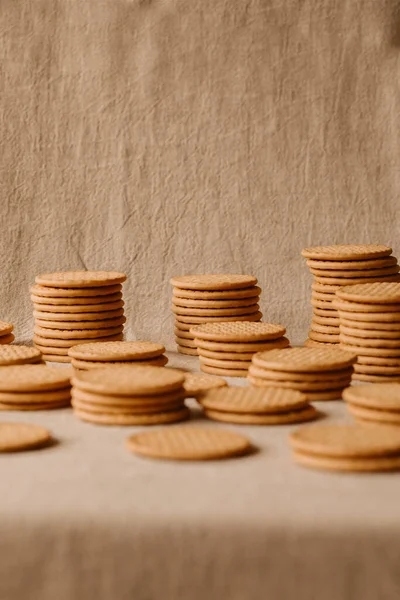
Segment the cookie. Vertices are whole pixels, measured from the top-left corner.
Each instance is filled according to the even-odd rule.
[[[357,355],[357,366],[361,364],[368,365],[377,365],[396,366],[400,366],[400,357],[396,358],[397,357],[382,357],[375,355],[376,356],[366,355]]]
[[[178,403],[183,405],[185,397],[187,396],[186,391],[182,388],[168,392],[159,394],[142,396],[138,395],[131,396],[127,395],[124,396],[112,394],[94,393],[82,390],[78,388],[74,387],[72,391],[72,396],[76,401],[85,403],[92,406],[96,406],[105,407],[102,412],[107,412],[106,407],[120,409],[124,412],[131,410],[138,412],[145,412],[150,408],[152,413],[154,408],[164,411]]]
[[[81,410],[85,412],[103,415],[140,415],[142,416],[159,414],[165,412],[175,411],[184,408],[183,400],[177,401],[166,404],[139,406],[141,405],[118,406],[108,405],[88,402],[80,400],[74,395],[72,402],[73,409]]]
[[[182,298],[173,295],[172,300],[173,305],[177,307],[183,307],[187,308],[191,307],[199,309],[224,309],[239,308],[257,305],[259,301],[259,296],[251,297],[250,298],[221,300],[209,300]]]
[[[0,366],[18,365],[41,362],[42,357],[41,352],[36,348],[23,345],[2,345],[0,348]]]
[[[340,329],[338,325],[337,327],[333,326],[325,325],[312,321],[312,331],[317,332],[325,334],[330,334],[339,335]]]
[[[0,336],[0,344],[8,344],[12,343],[15,339],[15,336],[12,334],[6,334],[8,335],[4,335]]]
[[[339,327],[340,321],[339,316],[334,316],[328,317],[316,315],[314,314],[312,319],[312,323],[314,324],[316,323],[322,325],[328,326]]]
[[[176,321],[180,323],[186,323],[195,325],[196,324],[203,324],[225,322],[234,322],[241,321],[248,322],[259,321],[263,316],[261,312],[257,312],[244,315],[227,316],[213,317],[202,317],[190,316],[178,315]]]
[[[90,330],[99,329],[115,328],[121,326],[126,322],[126,318],[123,316],[103,320],[73,321],[53,321],[40,319],[36,317],[35,324],[36,327],[55,330],[73,330],[77,329],[81,330],[86,329]]]
[[[322,317],[334,318],[338,318],[339,316],[338,312],[332,308],[333,309],[322,309],[314,306],[313,310],[313,314]]]
[[[365,270],[338,270],[315,268],[310,268],[310,272],[315,275],[319,277],[323,277],[346,278],[365,278],[382,276],[391,275],[395,274],[399,272],[399,266],[397,264],[389,266]]]
[[[326,372],[325,371],[311,372],[294,372],[292,373],[285,371],[274,370],[262,368],[256,369],[261,372],[261,378],[269,380],[279,381],[312,382],[324,382],[328,379],[334,380],[341,379],[339,380],[346,379],[350,380],[353,372],[354,367],[350,367],[344,369]]]
[[[191,332],[198,340],[208,340],[214,342],[253,342],[272,340],[280,338],[286,333],[286,328],[281,325],[266,323],[254,323],[239,322],[235,323],[209,323],[196,327],[192,327]]]
[[[224,369],[248,369],[251,363],[251,360],[245,361],[238,361],[226,359],[215,359],[204,356],[200,354],[200,364]]]
[[[400,313],[396,312],[391,313],[387,312],[377,313],[366,313],[346,312],[339,309],[338,314],[341,320],[349,320],[357,322],[372,323],[400,323]]]
[[[187,323],[182,323],[177,319],[175,319],[175,329],[177,329],[180,331],[184,331],[193,339],[195,338],[190,334],[190,330],[192,326],[193,328],[193,324]]]
[[[336,343],[332,344],[331,344],[324,342],[320,342],[307,338],[304,343],[303,346],[306,347],[323,347],[330,346],[334,347],[338,345]]]
[[[206,416],[211,419],[217,421],[235,424],[252,425],[284,425],[310,421],[317,419],[321,415],[314,407],[310,406],[309,407],[291,412],[275,414],[242,414],[218,411],[208,409],[204,411]]]
[[[177,348],[177,349],[179,353],[193,356],[198,356],[198,352],[196,348],[192,348],[185,346],[178,345]]]
[[[400,363],[396,366],[382,365],[360,364],[355,363],[354,368],[354,372],[359,374],[382,375],[396,375],[400,376]]]
[[[371,331],[371,335],[374,330],[396,333],[397,332],[400,336],[400,322],[371,322],[355,321],[351,321],[347,319],[341,319],[341,324],[343,327],[360,330],[366,332]]]
[[[205,364],[201,364],[200,367],[203,372],[207,373],[221,376],[234,377],[247,377],[248,369],[227,369],[210,366]]]
[[[306,248],[302,250],[302,256],[309,259],[320,260],[329,260],[340,261],[373,259],[390,256],[392,252],[391,248],[387,246],[375,244],[367,244],[359,245],[343,244],[341,245],[319,246]]]
[[[219,309],[215,308],[191,308],[193,307],[186,308],[179,306],[173,304],[171,308],[173,313],[180,316],[189,316],[212,317],[226,316],[247,315],[259,312],[259,304],[254,304],[249,306],[234,308]]]
[[[356,354],[358,358],[363,355],[366,356],[387,357],[391,357],[400,358],[400,348],[376,348],[368,346],[352,345],[340,341],[340,348],[347,352],[351,352]]]
[[[97,369],[89,371],[81,372],[73,378],[72,382],[78,389],[101,394],[131,395],[152,395],[179,390],[183,385],[185,378],[183,373],[176,370],[149,366],[129,365],[120,366],[106,367],[103,370]]]
[[[0,411],[30,412],[35,411],[50,410],[54,410],[62,408],[66,408],[70,406],[70,400],[63,400],[65,401],[53,402],[49,402],[30,404],[5,404],[0,402]]]
[[[307,391],[305,394],[307,398],[310,402],[329,401],[337,400],[341,400],[342,397],[343,387],[340,388],[331,390],[332,391]]]
[[[38,316],[38,318],[48,318],[52,320],[54,318],[61,320],[75,320],[70,317],[77,313],[81,315],[82,320],[87,320],[92,318],[91,313],[97,314],[97,318],[109,318],[106,316],[98,316],[98,313],[103,314],[107,314],[111,311],[119,311],[122,315],[124,313],[121,310],[125,303],[121,300],[115,302],[111,302],[107,304],[90,304],[86,305],[80,304],[79,305],[41,304],[34,302],[34,316]],[[62,319],[61,315],[65,315]],[[113,315],[118,316],[113,312]]]
[[[31,293],[36,296],[47,298],[84,298],[104,296],[108,296],[115,293],[121,293],[122,285],[118,284],[114,285],[109,285],[101,287],[85,288],[61,288],[49,287],[38,285],[31,286]]]
[[[391,304],[373,303],[353,302],[341,300],[337,295],[334,302],[334,308],[341,311],[348,312],[365,312],[369,313],[396,312],[400,312],[400,303],[398,304],[393,303]]]
[[[328,301],[316,300],[312,298],[311,301],[311,305],[315,308],[317,308],[327,310],[333,310],[334,308],[332,301],[326,302]]]
[[[400,330],[395,331],[387,330],[381,330],[373,329],[369,330],[349,327],[342,325],[340,329],[341,333],[347,336],[359,338],[370,338],[389,339],[400,340]]]
[[[174,332],[175,336],[180,339],[186,339],[190,341],[194,341],[194,338],[190,332],[191,331],[186,331],[182,329],[175,327]]]
[[[348,472],[372,472],[395,471],[400,470],[400,457],[395,456],[374,458],[339,458],[325,457],[298,452],[293,452],[293,459],[299,464],[306,467],[325,470]]]
[[[52,437],[49,431],[44,428],[37,425],[20,423],[0,423],[0,452],[12,452],[26,450],[37,449],[46,446],[52,442]]]
[[[312,296],[311,294],[312,299],[325,301],[332,302],[336,297],[334,293],[324,293],[316,291],[312,291]]]
[[[204,350],[218,352],[241,353],[245,353],[249,352],[253,354],[262,351],[274,349],[282,349],[288,347],[290,343],[287,337],[282,337],[275,340],[256,342],[223,342],[215,341],[217,342],[195,338],[196,345],[203,352]]]
[[[50,338],[52,337],[47,338],[36,335],[33,336],[33,342],[40,350],[40,346],[55,348],[69,348],[75,345],[80,345],[86,343],[92,342],[113,341],[121,341],[123,338],[123,334],[122,333],[118,334],[105,337],[84,339],[85,338],[77,339],[72,339]]]
[[[51,391],[25,392],[0,392],[0,403],[4,405],[20,405],[18,406],[27,405],[45,405],[49,403],[70,403],[71,395],[70,386],[62,389]]]
[[[219,377],[205,374],[201,373],[186,373],[185,375],[184,388],[187,396],[196,398],[211,390],[228,386],[225,380]]]
[[[236,386],[232,387],[223,387],[210,391],[201,398],[200,402],[203,407],[209,410],[224,412],[246,414],[250,413],[261,414],[277,414],[290,412],[308,407],[308,403],[306,397],[298,391],[269,388],[261,389],[255,389],[248,387],[243,387]]]
[[[316,281],[325,284],[337,284],[343,286],[351,286],[355,284],[361,284],[363,285],[368,283],[370,284],[380,282],[399,282],[400,278],[398,274],[393,274],[395,275],[391,275],[372,277],[372,276],[363,278],[363,277],[356,278],[332,277],[314,276]]]
[[[82,296],[84,297],[76,296],[66,297],[42,296],[31,294],[31,299],[33,303],[39,307],[45,306],[50,307],[46,310],[54,309],[58,307],[62,308],[65,307],[65,312],[68,312],[72,308],[76,311],[78,311],[80,306],[83,306],[82,312],[85,310],[89,310],[89,306],[93,306],[93,310],[97,310],[97,306],[103,306],[122,301],[122,292],[117,292],[115,293],[97,296]],[[51,288],[43,288],[47,290],[51,290]]]
[[[114,327],[97,329],[74,329],[72,330],[52,329],[36,326],[34,328],[35,336],[39,336],[42,338],[54,339],[56,337],[60,339],[75,339],[104,338],[108,336],[114,336],[123,332],[123,326]]]
[[[154,358],[163,355],[165,351],[164,345],[158,343],[143,341],[128,341],[124,342],[105,342],[99,343],[97,342],[74,346],[69,352],[70,356],[76,359],[96,361],[140,360]]]
[[[347,345],[352,345],[375,348],[389,348],[400,349],[400,339],[374,338],[370,338],[358,336],[359,337],[347,335],[341,332],[340,337],[340,341]]]
[[[307,266],[317,269],[340,270],[357,270],[355,271],[364,270],[377,269],[397,265],[397,259],[393,256],[389,256],[385,258],[362,260],[352,260],[348,261],[342,260],[320,260],[310,259],[306,261]]]
[[[238,456],[249,453],[252,449],[252,445],[247,438],[237,433],[221,429],[189,426],[183,427],[165,428],[155,431],[140,433],[129,437],[126,442],[127,449],[137,454],[154,458],[173,460],[207,460],[220,459]]]
[[[262,370],[252,366],[249,370],[249,374],[253,379],[253,377],[264,380],[271,387],[276,387],[284,389],[290,389],[304,391],[305,393],[314,391],[323,392],[346,387],[350,385],[351,375],[344,378],[327,378],[324,380],[314,381],[286,380],[280,379],[275,380],[271,378],[264,378]]]
[[[352,366],[356,361],[357,355],[334,348],[290,348],[282,350],[273,350],[256,354],[253,358],[253,363],[258,367],[281,371],[298,372],[306,372],[331,371],[344,369]]]
[[[10,335],[14,328],[12,324],[9,323],[4,321],[0,321],[0,334],[1,338],[3,336]]]
[[[339,335],[337,334],[325,333],[317,332],[319,331],[310,330],[308,336],[309,334],[309,339],[310,339],[321,342],[335,343],[339,343]]]
[[[70,386],[71,370],[67,368],[50,367],[43,365],[20,365],[10,366],[0,370],[0,392],[37,392],[47,390],[53,391],[67,388]]]
[[[68,271],[66,272],[59,272],[42,274],[35,277],[35,283],[41,286],[60,288],[86,288],[110,286],[122,283],[127,279],[125,273],[100,271]]]
[[[312,286],[311,285],[313,291],[329,294],[335,294],[337,290],[342,286],[338,285],[332,285],[322,284],[315,281],[313,281]]]
[[[158,357],[146,359],[125,361],[120,360],[104,362],[105,361],[94,361],[82,360],[73,358],[69,355],[73,367],[79,369],[87,370],[97,368],[102,368],[107,366],[130,365],[155,366],[161,367],[165,366],[168,362],[168,358],[162,355]]]
[[[248,288],[257,284],[257,279],[250,275],[226,274],[203,274],[199,275],[189,275],[171,278],[170,284],[181,289],[206,291],[213,290],[227,290]]]
[[[382,304],[391,304],[400,302],[400,283],[387,282],[383,283],[366,285],[352,285],[338,291],[337,294],[338,298],[348,301],[361,303]]]
[[[182,346],[194,349],[198,350],[197,349],[196,343],[193,340],[185,338],[175,337],[175,341],[178,346]]]
[[[186,406],[182,408],[161,413],[147,414],[142,415],[133,413],[132,414],[96,413],[91,411],[87,411],[80,408],[74,408],[74,414],[82,420],[90,423],[102,425],[119,426],[138,426],[155,425],[179,422],[186,420],[190,417],[190,411]]]
[[[35,347],[43,354],[52,354],[50,355],[56,354],[62,356],[68,356],[68,348],[57,347],[47,346],[43,346],[35,343]]]
[[[400,381],[400,376],[392,375],[376,375],[372,374],[354,373],[353,377],[353,381],[357,381],[373,383],[384,383],[384,384],[393,382]]]
[[[392,411],[380,410],[375,410],[370,408],[366,408],[355,404],[349,404],[348,409],[351,415],[357,420],[362,422],[365,421],[371,421],[376,423],[380,423],[388,425],[400,425],[400,413]]]
[[[343,398],[346,402],[357,405],[379,410],[398,411],[400,417],[400,384],[396,383],[391,384],[384,383],[386,384],[365,385],[353,386],[346,389],[343,394]]]
[[[210,351],[201,347],[199,350],[199,354],[204,357],[216,359],[228,360],[241,361],[251,361],[253,356],[255,352],[243,353],[238,352]]]
[[[201,300],[235,300],[245,298],[251,298],[258,297],[261,293],[261,288],[257,286],[252,286],[246,288],[231,290],[208,290],[206,291],[183,289],[175,287],[173,290],[173,296],[177,298]]]

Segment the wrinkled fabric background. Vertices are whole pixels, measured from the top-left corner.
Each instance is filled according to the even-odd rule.
[[[300,252],[305,245],[344,242],[387,242],[400,254],[400,231],[397,223],[400,131],[400,17],[398,0],[319,0],[97,0],[0,0],[0,186],[1,318],[15,322],[18,337],[31,338],[32,323],[29,287],[38,272],[80,268],[125,270],[130,278],[125,288],[128,337],[172,341],[169,277],[192,272],[249,272],[257,276],[263,288],[262,307],[265,319],[285,323],[292,338],[305,338],[310,314],[308,304],[310,278]]]

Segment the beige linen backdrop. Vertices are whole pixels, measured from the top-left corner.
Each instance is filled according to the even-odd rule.
[[[40,271],[71,269],[119,269],[130,275],[125,288],[128,336],[172,341],[172,322],[169,315],[170,275],[194,272],[252,272],[263,287],[262,310],[266,319],[285,323],[293,340],[305,338],[310,312],[308,302],[310,279],[300,252],[305,245],[344,242],[387,242],[400,255],[400,233],[397,216],[400,175],[400,18],[397,0],[39,0],[0,0],[0,104],[1,318],[14,321],[19,339],[32,338],[32,323],[29,286]]]

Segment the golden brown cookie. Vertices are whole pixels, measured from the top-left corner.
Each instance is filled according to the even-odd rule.
[[[314,276],[316,281],[325,284],[337,284],[343,286],[351,286],[355,284],[370,284],[380,282],[400,282],[400,277],[397,273],[393,275],[385,275],[374,277],[345,278],[343,277],[340,278],[336,277],[324,277]]]
[[[295,451],[293,455],[294,460],[299,464],[306,467],[325,470],[349,472],[372,472],[395,471],[400,470],[400,456],[396,456],[373,458],[336,458],[319,456]]]
[[[36,276],[35,283],[41,286],[59,288],[85,288],[110,286],[122,283],[126,280],[126,275],[118,272],[94,271],[70,271],[66,272],[62,272],[48,273]]]
[[[81,298],[105,296],[109,296],[110,294],[121,293],[122,287],[121,283],[114,285],[108,285],[100,287],[86,288],[65,288],[41,286],[42,285],[35,285],[31,287],[31,292],[33,295],[45,298]]]
[[[400,363],[398,366],[394,366],[363,364],[357,364],[357,362],[354,366],[354,371],[355,373],[375,375],[396,375],[400,376]]]
[[[37,335],[33,335],[33,342],[40,350],[40,346],[56,348],[64,348],[68,349],[75,345],[87,343],[91,342],[114,341],[121,341],[123,338],[123,333],[118,334],[104,337],[96,338],[91,338],[87,339],[83,338],[73,339],[65,339],[53,337],[44,337]]]
[[[107,366],[130,365],[155,366],[162,367],[168,364],[168,358],[164,355],[152,358],[145,359],[139,360],[132,360],[122,361],[122,360],[103,362],[105,361],[96,361],[82,360],[73,358],[69,355],[73,367],[79,369],[88,370],[98,368],[103,368]]]
[[[340,341],[340,348],[347,352],[351,352],[357,355],[358,360],[360,356],[381,357],[400,358],[400,348],[376,348],[368,346],[355,345],[351,345]]]
[[[190,411],[186,406],[178,409],[164,412],[152,413],[153,414],[121,413],[117,414],[113,413],[102,413],[84,410],[80,408],[74,408],[74,414],[82,420],[90,423],[102,425],[117,426],[139,426],[156,425],[180,422],[186,420],[190,417]]]
[[[75,312],[89,311],[89,307],[92,306],[92,310],[98,310],[98,306],[107,306],[113,303],[120,303],[122,300],[122,293],[120,292],[110,294],[97,296],[74,296],[66,297],[42,296],[31,294],[31,299],[36,307],[37,304],[39,310],[44,310],[43,306],[50,307],[45,310],[54,310],[58,307],[61,311],[68,312],[71,308]],[[43,288],[50,291],[53,288]],[[81,311],[79,307],[83,307]]]
[[[350,381],[353,371],[353,367],[333,371],[301,372],[293,372],[274,370],[262,368],[257,368],[257,370],[260,374],[261,378],[269,380],[280,381],[312,382],[324,382],[327,380],[349,379]],[[254,370],[256,367],[252,367]]]
[[[53,391],[67,388],[70,386],[71,370],[67,368],[50,367],[43,365],[20,365],[10,366],[0,369],[0,392],[37,392],[47,390]]]
[[[246,298],[253,298],[259,296],[261,293],[261,288],[257,286],[253,286],[245,288],[230,290],[196,290],[183,289],[175,287],[173,289],[173,296],[177,298],[201,300],[234,300]]]
[[[115,328],[121,326],[126,322],[126,318],[123,316],[101,320],[73,321],[53,321],[40,319],[36,317],[35,322],[35,326],[41,328],[53,330],[94,330]],[[87,313],[92,315],[95,313]]]
[[[110,317],[100,315],[106,315],[112,312],[112,316],[118,316],[123,313],[122,309],[124,305],[124,301],[119,301],[106,304],[93,304],[85,305],[81,304],[77,305],[61,305],[41,304],[34,302],[34,311],[33,315],[36,317],[49,320],[75,320],[79,318],[83,320],[99,319],[103,318],[105,319]],[[91,316],[93,312],[95,316]],[[77,315],[74,317],[70,316],[72,315]]]
[[[290,390],[285,390],[281,388],[263,388],[256,389],[249,387],[243,387],[236,386],[232,387],[223,387],[210,391],[201,398],[200,402],[205,409],[223,412],[246,414],[250,413],[261,414],[277,414],[290,412],[308,407],[307,397],[298,391]]]
[[[309,406],[306,408],[290,412],[273,414],[242,414],[231,412],[225,412],[213,410],[205,410],[205,415],[212,420],[234,424],[253,425],[284,425],[316,420],[321,415],[313,406]]]
[[[348,345],[353,345],[366,347],[379,348],[389,348],[400,349],[400,339],[376,338],[378,337],[370,338],[372,337],[353,336],[347,335],[341,332],[340,335],[340,341]]]
[[[42,359],[47,362],[66,363],[70,363],[71,361],[70,357],[57,354],[42,354]]]
[[[355,372],[352,378],[354,382],[355,381],[374,383],[381,383],[385,384],[395,382],[400,382],[400,375],[384,375],[368,374]]]
[[[178,345],[177,348],[177,349],[179,353],[193,356],[198,356],[198,352],[196,348],[192,348],[185,346]]]
[[[185,338],[175,337],[175,341],[178,346],[181,346],[194,349],[197,349],[197,345],[196,344],[193,340]]]
[[[0,403],[4,405],[34,405],[36,404],[45,405],[49,403],[70,403],[71,395],[71,391],[70,386],[62,389],[58,389],[54,391],[48,391],[46,390],[34,392],[0,392]]]
[[[42,427],[37,425],[20,423],[0,423],[0,452],[12,452],[26,450],[37,449],[45,446],[51,443],[52,439],[50,432]]]
[[[352,285],[342,289],[337,292],[337,296],[342,300],[360,303],[383,304],[391,304],[400,302],[400,283],[387,282],[383,283],[366,285]]]
[[[357,270],[355,271],[364,270],[368,271],[371,269],[377,269],[397,265],[397,259],[393,256],[389,256],[387,257],[374,259],[360,260],[355,260],[357,259],[347,261],[343,260],[320,260],[310,259],[306,261],[307,266],[317,269],[340,270],[340,271],[347,270]]]
[[[207,373],[221,376],[236,377],[247,377],[248,369],[227,369],[210,366],[205,364],[201,364],[200,367],[203,372]]]
[[[216,367],[224,369],[248,369],[251,363],[251,359],[246,361],[240,360],[234,361],[236,360],[224,359],[216,359],[205,357],[200,353],[200,365],[207,365],[212,367]]]
[[[201,326],[192,327],[191,332],[197,339],[206,340],[214,342],[220,341],[225,343],[252,342],[257,342],[277,339],[283,337],[287,329],[281,325],[266,323],[254,323],[238,322],[236,323],[208,323]]]
[[[235,322],[239,321],[250,322],[256,322],[261,320],[262,316],[262,312],[256,312],[243,315],[228,316],[208,317],[202,317],[190,316],[178,315],[176,321],[180,323],[186,323],[194,325],[199,324],[209,324],[224,322]]]
[[[387,339],[400,340],[400,330],[395,331],[388,329],[389,330],[369,329],[365,329],[349,327],[342,325],[340,329],[341,334],[352,337],[361,338],[370,338]]]
[[[389,304],[375,303],[352,302],[343,300],[336,295],[334,302],[334,308],[341,311],[348,312],[365,312],[369,313],[396,312],[400,312],[400,304],[393,303]]]
[[[199,350],[199,355],[209,358],[228,360],[243,361],[251,361],[253,356],[256,352],[248,352],[244,353],[236,352],[212,351],[205,349],[201,347]]]
[[[332,334],[339,335],[340,330],[339,326],[333,326],[325,325],[312,321],[312,331],[327,334]]]
[[[218,352],[241,353],[246,353],[251,352],[252,354],[263,351],[286,348],[290,345],[288,338],[284,337],[280,337],[279,339],[259,342],[224,342],[205,340],[195,338],[196,346],[203,351]]]
[[[4,335],[0,336],[0,344],[8,344],[12,343],[15,339],[15,336],[12,334],[6,334],[8,335]]]
[[[152,413],[154,408],[161,409],[162,412],[168,410],[168,408],[178,403],[183,404],[184,400],[187,395],[183,388],[180,389],[153,395],[135,395],[131,396],[127,395],[107,394],[85,391],[78,388],[74,387],[72,391],[72,397],[79,402],[83,402],[92,406],[99,406],[112,407],[117,409],[121,409],[122,412],[126,412],[131,409],[137,412],[145,412],[150,408]],[[101,412],[107,412],[105,409]]]
[[[355,278],[360,279],[372,277],[377,277],[395,274],[399,272],[399,266],[396,264],[389,266],[380,268],[360,270],[338,270],[314,268],[310,268],[310,272],[318,277],[348,278],[348,279]]]
[[[209,375],[202,373],[185,373],[185,378],[184,387],[187,397],[196,397],[200,396],[209,391],[217,388],[226,387],[227,385],[226,381],[220,377]]]
[[[302,254],[305,258],[316,260],[330,260],[339,261],[358,260],[375,259],[383,257],[390,256],[392,252],[391,248],[387,246],[375,244],[367,244],[359,245],[343,244],[341,245],[319,246],[311,247],[303,249]]]
[[[356,355],[338,349],[328,348],[290,348],[282,350],[273,350],[256,354],[253,358],[253,363],[259,367],[264,368],[282,371],[297,372],[306,372],[329,371],[339,370],[347,368],[353,365],[356,361]]]
[[[186,298],[181,298],[173,295],[172,300],[173,305],[179,307],[203,309],[224,309],[239,308],[257,305],[259,301],[259,296],[247,298],[239,299],[215,300],[209,300]]]
[[[338,334],[326,333],[322,333],[317,331],[311,330],[310,330],[308,335],[310,339],[321,342],[334,343],[339,343],[339,336]]]
[[[42,353],[36,348],[23,345],[2,345],[0,348],[0,366],[19,365],[33,363],[39,363],[42,359]]]
[[[226,316],[230,317],[253,314],[259,312],[259,305],[255,304],[248,306],[242,307],[218,309],[219,308],[191,308],[193,307],[186,308],[179,306],[173,304],[171,308],[172,312],[180,317],[181,316],[215,317]]]
[[[157,343],[145,341],[126,341],[124,342],[101,342],[87,343],[83,345],[77,345],[69,350],[69,355],[75,359],[95,361],[114,361],[141,360],[153,358],[163,355],[165,351],[164,345]]]
[[[216,290],[227,290],[248,288],[257,284],[257,279],[250,275],[226,274],[202,274],[200,275],[190,275],[175,277],[171,278],[170,283],[175,287],[182,289],[205,291]]]
[[[391,321],[385,322],[373,322],[353,321],[343,318],[341,320],[341,325],[348,328],[365,330],[366,331],[371,330],[390,331],[397,332],[400,336],[400,322],[395,322]]]
[[[104,338],[108,336],[114,336],[123,333],[123,326],[95,329],[49,329],[35,325],[34,330],[35,336],[39,336],[43,338],[67,340],[68,339],[74,339]],[[51,345],[55,345],[53,341]]]

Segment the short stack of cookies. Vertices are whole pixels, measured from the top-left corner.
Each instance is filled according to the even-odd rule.
[[[386,281],[399,281],[399,266],[396,257],[392,256],[392,248],[383,245],[367,244],[365,245],[337,245],[306,248],[302,251],[302,255],[308,259],[307,264],[314,277],[311,302],[313,309],[313,316],[308,338],[305,344],[307,346],[317,346],[321,344],[339,344],[339,316],[333,305],[336,291],[342,287],[362,283],[370,283]]]
[[[278,324],[237,321],[224,323],[208,323],[193,327],[190,331],[194,338],[200,359],[200,369],[204,372],[216,375],[234,377],[246,377],[254,354],[261,351],[269,351],[279,348],[286,348],[291,344],[285,336],[286,328]]]
[[[205,274],[203,275],[190,275],[171,278],[171,284],[173,285],[172,308],[175,318],[175,340],[180,353],[192,355],[197,355],[197,351],[190,328],[197,324],[221,322],[243,321],[260,322],[262,317],[258,303],[260,298],[261,288],[257,286],[257,279],[250,275],[228,274]]]
[[[252,425],[279,425],[304,422],[316,419],[319,415],[318,411],[310,405],[306,396],[298,391],[279,388],[256,388],[235,386],[212,390],[200,397],[199,401],[203,408],[206,416],[213,420],[229,423]]]
[[[168,358],[164,355],[165,347],[161,344],[144,341],[116,341],[112,342],[99,342],[79,344],[69,349],[69,355],[73,367],[78,370],[88,370],[113,365],[134,364],[156,366],[162,367],[168,363]]]
[[[14,341],[15,338],[13,332],[12,334],[13,329],[13,325],[9,323],[2,321],[0,321],[0,345],[4,345],[9,344]]]
[[[350,413],[356,420],[362,423],[367,422],[373,422],[377,424],[395,425],[400,427],[400,383],[377,383],[362,385],[352,386],[346,389],[343,394],[343,398],[346,402]]]
[[[185,379],[184,373],[173,369],[150,366],[122,365],[77,372],[73,379],[72,402],[75,414],[81,420],[96,424],[125,426],[132,425],[152,425],[176,422],[186,420],[190,415],[189,409],[184,405],[186,394],[183,386]]]
[[[350,286],[337,291],[334,305],[338,312],[340,323],[340,346],[344,349],[355,353],[358,357],[357,362],[354,366],[354,371],[353,379],[366,382],[388,382],[400,380],[400,283],[383,282]]]
[[[68,368],[64,369],[43,365],[30,364],[26,365],[9,366],[0,368],[0,411],[32,411],[62,408],[70,405],[71,399],[71,386],[70,379],[73,371]]]
[[[254,356],[249,370],[248,379],[253,386],[260,387],[271,387],[297,390],[304,393],[309,401],[323,401],[340,399],[344,389],[350,385],[354,364],[356,360],[356,355],[337,348],[301,348],[295,347],[282,350],[275,350],[259,353]]]
[[[122,296],[122,284],[126,279],[126,275],[118,272],[92,271],[73,271],[43,274],[36,277],[36,283],[31,289],[31,298],[33,302],[35,323],[33,340],[36,347],[42,351],[44,360],[55,362],[69,362],[68,349],[73,346],[88,341],[121,340],[123,336],[123,328],[125,320]]]
[[[360,472],[374,472],[400,470],[400,429],[392,427],[386,427],[376,426],[372,424],[367,427],[359,425],[324,424],[302,427],[289,435],[289,439],[295,462],[306,467],[331,471]]]

